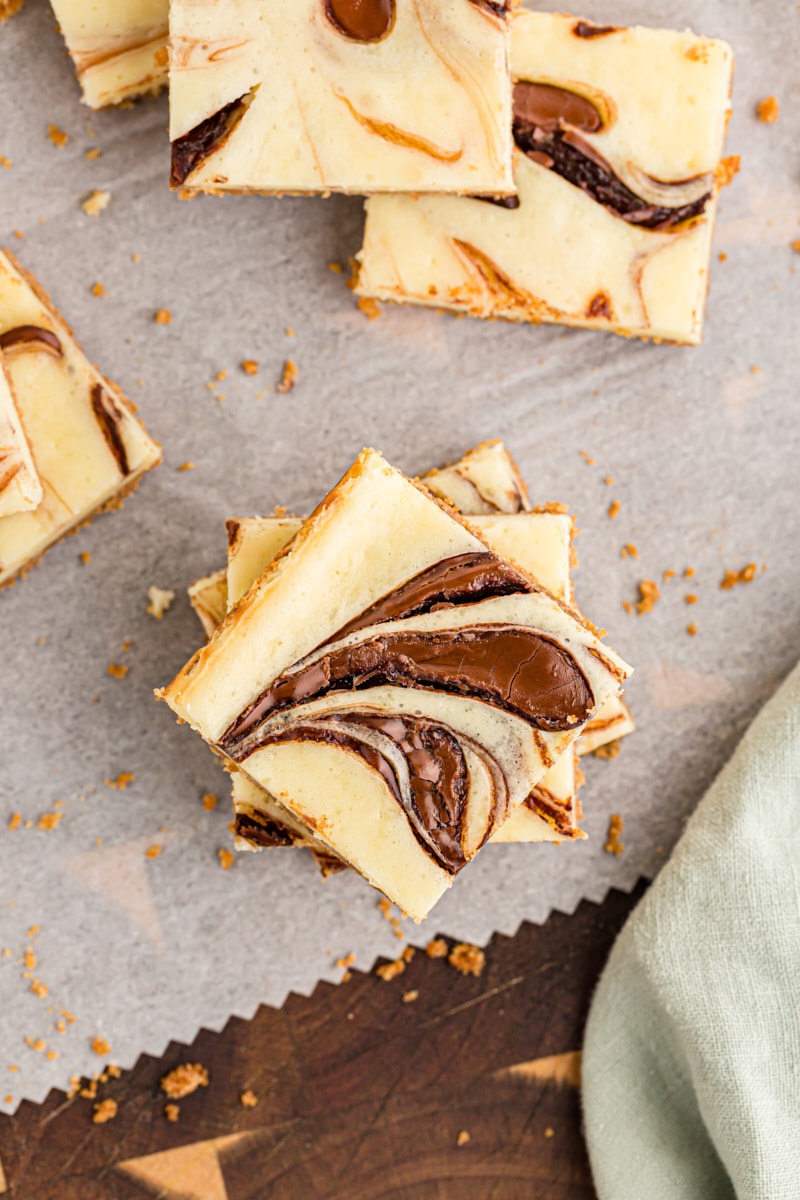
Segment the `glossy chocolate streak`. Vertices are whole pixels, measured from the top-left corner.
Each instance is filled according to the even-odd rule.
[[[564,837],[570,838],[575,836],[570,814],[551,792],[539,784],[528,796],[523,803],[528,808],[542,818]]]
[[[519,208],[520,202],[518,196],[505,196],[501,197],[481,196],[476,195],[471,198],[493,204],[497,206],[512,210]]]
[[[568,730],[588,719],[594,704],[592,690],[574,658],[555,641],[528,628],[481,626],[454,631],[389,633],[331,652],[307,667],[280,676],[223,734],[218,746],[237,762],[243,760],[257,748],[247,736],[278,712],[333,691],[353,691],[386,684],[443,691],[472,697],[520,716],[537,729],[555,731]]]
[[[449,731],[427,720],[406,715],[384,717],[355,713],[328,717],[309,725],[299,724],[266,739],[265,745],[290,741],[312,741],[341,747],[357,755],[382,777],[390,792],[409,818],[409,825],[423,849],[451,874],[457,873],[467,862],[461,845],[468,790],[468,772],[465,757],[456,737]],[[379,734],[395,744],[404,757],[409,775],[410,795],[405,797],[394,764],[379,748],[358,736],[354,730],[362,729],[369,735]]]
[[[100,384],[95,384],[91,392],[91,401],[94,414],[109,449],[115,459],[120,472],[124,477],[130,473],[130,469],[126,449],[119,432],[119,423],[122,418],[122,414],[117,407],[112,397],[106,393]]]
[[[572,28],[573,34],[579,38],[590,39],[605,36],[619,31],[619,27],[609,26],[598,26],[585,21],[578,21]]]
[[[213,114],[187,133],[173,141],[171,147],[171,167],[170,184],[174,187],[180,187],[192,172],[224,143],[245,112],[252,94],[247,93]]]
[[[672,207],[651,204],[637,195],[620,180],[609,163],[574,130],[598,131],[602,123],[599,113],[590,102],[564,89],[523,82],[515,85],[513,133],[516,144],[532,160],[546,167],[585,192],[615,215],[629,223],[653,230],[665,231],[702,214],[711,196],[710,192],[691,202]],[[590,126],[589,109],[599,124]],[[556,102],[559,92],[563,98],[560,111]],[[545,91],[550,94],[546,106],[543,99]]]
[[[509,8],[510,0],[469,0],[473,5],[496,16],[507,17],[509,12]]]
[[[428,612],[438,607],[475,602],[488,598],[534,590],[532,583],[507,563],[489,551],[478,551],[453,556],[435,564],[374,604],[339,630],[328,642],[335,642],[360,629],[386,621],[402,619]]]
[[[326,15],[333,26],[350,39],[362,42],[372,42],[380,40],[387,35],[393,25],[395,14],[395,0],[324,0],[324,7]]]
[[[234,832],[235,836],[241,837],[253,844],[265,847],[273,847],[294,845],[298,840],[294,833],[281,823],[264,815],[257,818],[243,813],[236,813],[234,821]]]
[[[7,351],[19,348],[44,349],[54,353],[59,356],[63,356],[63,348],[60,340],[52,331],[33,325],[22,325],[8,330],[0,334],[0,350]]]

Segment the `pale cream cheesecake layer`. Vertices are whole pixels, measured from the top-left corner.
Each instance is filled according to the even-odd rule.
[[[499,439],[481,443],[457,461],[441,468],[435,468],[422,477],[424,483],[437,496],[454,505],[461,513],[469,516],[502,513],[512,514],[531,509],[526,485],[511,454]]]
[[[685,32],[640,28],[595,27],[572,16],[518,11],[511,17],[516,199],[506,206],[463,197],[370,197],[356,290],[359,295],[465,311],[475,316],[562,323],[690,344],[701,342],[711,246],[733,70],[733,54],[728,44]]]
[[[43,492],[43,499],[34,511],[13,514],[0,519],[0,586],[9,582],[63,536],[83,524],[101,508],[117,503],[136,483],[143,473],[160,463],[161,449],[147,434],[126,398],[86,357],[46,295],[8,252],[0,252],[0,334],[7,370]]]
[[[326,844],[413,916],[421,918],[510,811],[521,802],[607,697],[618,690],[629,670],[584,626],[527,576],[492,553],[471,530],[373,452],[366,452],[200,652],[161,695],[208,741],[284,804]]]
[[[172,0],[170,7],[170,136],[172,143],[172,186],[191,191],[323,192],[428,191],[510,194],[513,190],[508,53],[509,38],[507,0],[203,0]]]
[[[15,513],[35,509],[42,500],[43,492],[19,416],[5,367],[2,349],[3,340],[0,334],[0,518]]]
[[[95,110],[117,104],[144,93],[153,92],[166,85],[168,60],[167,44],[169,0],[107,0],[103,3],[87,3],[83,0],[50,0],[70,55],[74,63],[85,103]]]

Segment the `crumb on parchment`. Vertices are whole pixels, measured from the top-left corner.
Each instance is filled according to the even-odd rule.
[[[757,565],[755,562],[751,562],[738,571],[726,570],[724,578],[720,583],[720,588],[724,590],[729,590],[738,585],[743,584],[747,584],[753,581],[756,575]]]
[[[442,938],[437,938],[432,940],[426,945],[425,950],[426,955],[431,958],[445,958],[448,954],[448,946],[446,941]]]
[[[279,394],[285,394],[291,391],[296,385],[299,375],[298,367],[292,359],[287,358],[284,364],[281,380],[278,384],[276,389]]]
[[[780,114],[780,104],[776,96],[772,95],[760,100],[756,107],[757,117],[762,123],[771,124],[775,123],[779,120]]]
[[[183,1099],[191,1094],[201,1087],[207,1087],[209,1083],[208,1071],[200,1063],[184,1063],[177,1066],[160,1080],[160,1086],[163,1092],[172,1100]]]
[[[111,195],[108,191],[95,190],[82,202],[81,207],[86,214],[93,217],[97,217],[108,205],[111,199]]]
[[[217,852],[219,864],[222,870],[227,871],[231,869],[235,861],[235,855],[229,850],[221,847]]]
[[[218,802],[218,798],[216,794],[212,793],[205,793],[201,799],[201,802],[205,811],[209,812],[214,810],[217,806]]]
[[[655,605],[661,598],[661,593],[656,581],[645,579],[638,584],[640,594],[640,598],[635,605],[637,613],[640,615],[653,611]]]
[[[363,296],[358,299],[357,304],[358,309],[371,321],[378,319],[382,315],[382,310],[379,302],[375,298]]]
[[[481,949],[471,944],[459,943],[454,946],[448,956],[449,964],[464,975],[481,976],[485,966],[485,955]]]
[[[622,833],[624,822],[621,814],[612,814],[609,821],[609,827],[606,842],[603,849],[608,853],[618,857],[624,852],[624,843],[619,839]]]
[[[45,831],[50,831],[56,828],[63,817],[63,813],[59,812],[43,813],[39,818],[37,824],[37,829]]]
[[[386,982],[389,982],[405,971],[406,967],[406,962],[402,958],[381,965],[376,968],[376,975]]]
[[[103,779],[104,785],[114,789],[126,790],[129,785],[134,782],[136,777],[134,773],[130,772],[122,772],[114,779]]]
[[[157,620],[161,620],[163,616],[169,609],[175,598],[175,592],[168,589],[163,589],[154,585],[148,588],[147,597],[148,597],[147,612]]]
[[[118,1112],[118,1102],[112,1098],[105,1098],[94,1105],[94,1109],[92,1117],[92,1122],[96,1124],[103,1124],[115,1118]]]
[[[124,665],[111,663],[107,668],[107,673],[112,677],[119,680],[124,679],[128,672],[128,667]]]
[[[161,325],[167,325],[172,323],[172,316],[171,311],[167,308],[161,308],[154,313],[154,322]]]
[[[714,178],[716,183],[719,188],[723,188],[729,186],[739,171],[741,166],[741,155],[731,155],[722,159],[714,172]]]
[[[68,133],[57,126],[57,125],[50,123],[47,128],[47,137],[56,147],[61,148],[66,145],[69,139]]]
[[[240,364],[242,371],[249,376],[254,376],[258,374],[260,363],[256,360],[245,359]]]
[[[691,622],[687,627],[687,633],[692,637],[696,636],[697,632],[697,626],[695,622]]]
[[[108,1041],[104,1037],[98,1036],[91,1041],[91,1048],[94,1053],[101,1057],[107,1056],[111,1051],[111,1047]]]

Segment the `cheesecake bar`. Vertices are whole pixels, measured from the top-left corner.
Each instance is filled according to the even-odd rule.
[[[635,27],[596,26],[571,16],[518,10],[513,14],[511,48],[516,197],[497,203],[463,197],[407,196],[370,198],[355,290],[360,296],[447,308],[477,316],[532,322],[554,322],[688,344],[701,342],[717,196],[725,173],[720,170],[729,107],[734,55],[726,43],[682,32]]]
[[[90,363],[44,292],[8,252],[0,252],[0,342],[9,378],[44,496],[37,509],[0,518],[0,586],[9,583],[24,569],[33,565],[57,540],[87,522],[100,508],[116,506],[146,471],[160,463],[161,449],[147,434],[124,395]]]
[[[142,94],[155,92],[167,84],[168,0],[107,0],[103,3],[88,4],[81,0],[51,0],[52,7],[76,70],[85,103],[95,110],[114,105]]]
[[[0,518],[13,513],[34,509],[42,501],[43,492],[19,416],[4,361],[2,336],[0,336]],[[13,345],[9,345],[9,349],[13,354]]]
[[[630,669],[584,625],[517,567],[494,554],[474,530],[372,451],[366,451],[200,651],[160,695],[217,750],[278,799],[325,844],[416,919],[422,919],[457,874],[567,748],[609,695],[618,692]]]
[[[170,91],[171,185],[187,194],[202,192],[334,192],[424,191],[475,194],[513,193],[511,119],[508,57],[510,0],[230,0],[172,0],[170,7]]]

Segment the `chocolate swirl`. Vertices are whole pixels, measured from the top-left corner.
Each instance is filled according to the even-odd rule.
[[[225,144],[242,118],[254,95],[254,90],[232,101],[185,134],[174,140],[171,145],[171,163],[170,186],[174,188],[183,185],[189,175]]]
[[[669,231],[702,215],[711,197],[711,191],[674,206],[650,203],[623,182],[608,162],[580,133],[600,133],[603,127],[602,115],[589,99],[567,89],[523,80],[513,87],[513,135],[518,148],[540,166],[551,170],[586,193],[616,216],[631,224],[657,231]],[[670,191],[678,198],[685,193],[688,180],[671,184],[652,180],[659,192]]]
[[[91,392],[91,403],[95,418],[110,452],[114,458],[121,475],[126,476],[131,472],[126,448],[120,432],[120,425],[123,419],[123,415],[112,397],[100,384],[95,384]]]
[[[63,357],[63,349],[60,339],[52,331],[33,325],[22,325],[10,329],[0,334],[0,350],[8,353],[17,350],[44,350],[59,357]]]
[[[395,0],[324,0],[324,9],[330,23],[341,33],[352,40],[367,43],[381,40],[390,32],[395,18]]]

